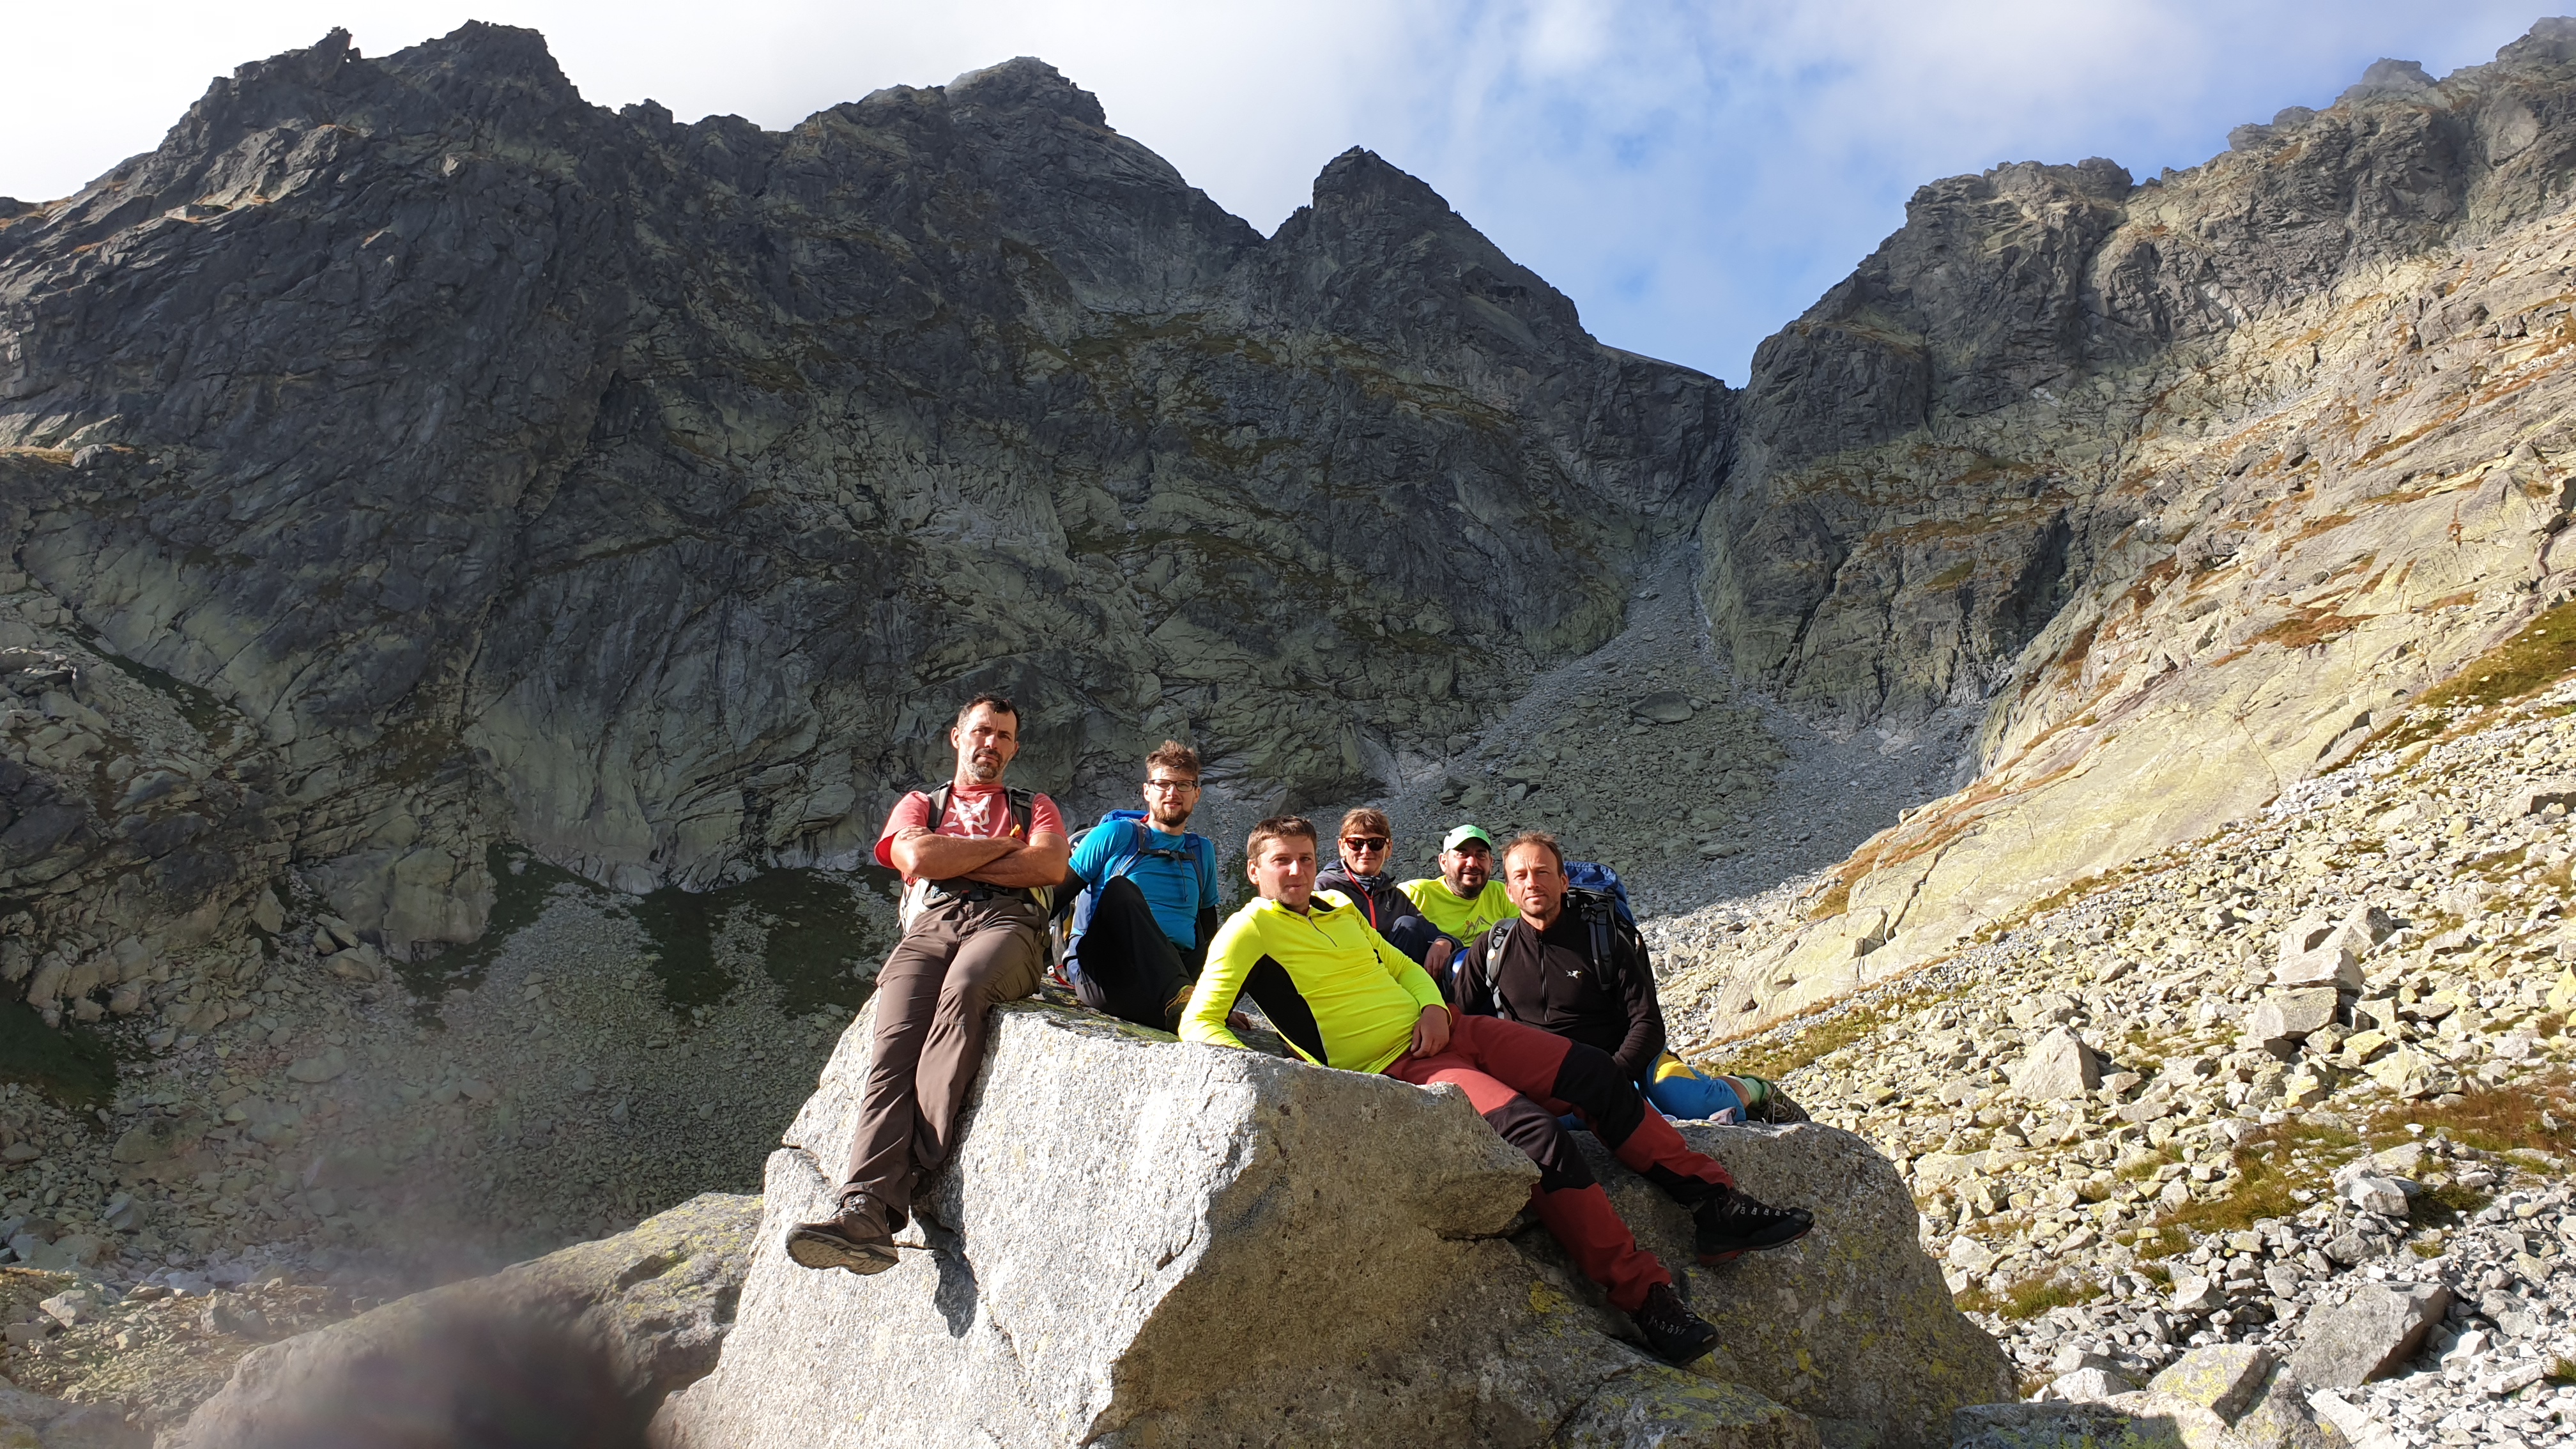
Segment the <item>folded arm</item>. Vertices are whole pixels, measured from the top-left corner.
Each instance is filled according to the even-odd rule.
[[[975,838],[938,834],[925,827],[913,827],[898,834],[887,851],[897,870],[911,879],[944,880],[973,874],[1020,847],[1018,842],[1001,838]]]
[[[1008,848],[987,862],[963,873],[970,879],[1002,887],[1041,887],[1057,885],[1064,881],[1070,852],[1065,836],[1045,831],[1024,842],[1000,842]]]

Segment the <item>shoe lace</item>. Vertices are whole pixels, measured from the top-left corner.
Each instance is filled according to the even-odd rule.
[[[1667,1334],[1682,1332],[1689,1327],[1690,1311],[1667,1286],[1652,1290],[1635,1316],[1650,1333]]]
[[[1790,1221],[1799,1216],[1799,1211],[1764,1204],[1740,1192],[1732,1192],[1720,1202],[1719,1212],[1723,1216],[1754,1224],[1769,1224]]]

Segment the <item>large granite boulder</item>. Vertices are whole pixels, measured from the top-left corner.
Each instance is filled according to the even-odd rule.
[[[496,1274],[400,1299],[350,1320],[256,1349],[241,1360],[226,1386],[196,1410],[174,1439],[175,1449],[336,1449],[360,1443],[386,1449],[479,1444],[636,1445],[650,1412],[671,1392],[708,1372],[732,1318],[760,1208],[756,1198],[707,1193],[611,1238],[573,1246]]]
[[[1522,1213],[1535,1172],[1454,1094],[1247,1052],[1188,1044],[1049,1006],[1004,1007],[960,1153],[921,1203],[920,1250],[874,1278],[800,1270],[779,1251],[785,1225],[823,1212],[851,1129],[866,1058],[866,1018],[851,1029],[768,1169],[765,1219],[736,1324],[715,1372],[664,1405],[655,1442],[676,1449],[978,1441],[1004,1444],[1489,1443],[1817,1444],[1820,1415],[1837,1440],[1903,1446],[1941,1443],[1951,1410],[2009,1390],[2000,1351],[1948,1307],[1891,1168],[1850,1136],[1820,1128],[1711,1130],[1704,1141],[1742,1166],[1748,1186],[1812,1200],[1823,1226],[1797,1250],[1689,1278],[1694,1300],[1727,1334],[1727,1354],[1681,1372],[1651,1360]],[[1674,1260],[1688,1221],[1614,1168],[1631,1221]]]

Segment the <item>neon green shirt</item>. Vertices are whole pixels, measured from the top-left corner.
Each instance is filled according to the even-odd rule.
[[[1470,943],[1475,935],[1502,921],[1516,919],[1519,913],[1499,880],[1489,880],[1474,899],[1459,897],[1440,876],[1404,881],[1398,887],[1436,928],[1462,944]]]
[[[1264,1012],[1302,1057],[1322,1065],[1368,1073],[1381,1071],[1407,1050],[1424,1009],[1445,1004],[1437,986],[1420,967],[1377,934],[1360,909],[1335,893],[1317,893],[1303,915],[1270,900],[1254,899],[1230,917],[1213,936],[1204,969],[1180,1022],[1183,1040],[1242,1047],[1225,1022],[1254,970],[1267,962],[1282,969],[1300,1002],[1262,1000]]]

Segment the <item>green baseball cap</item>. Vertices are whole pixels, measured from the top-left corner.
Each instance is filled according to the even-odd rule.
[[[1492,838],[1482,827],[1472,824],[1463,824],[1452,829],[1443,839],[1442,848],[1443,852],[1454,852],[1461,844],[1470,840],[1482,842],[1490,853],[1495,847]]]

